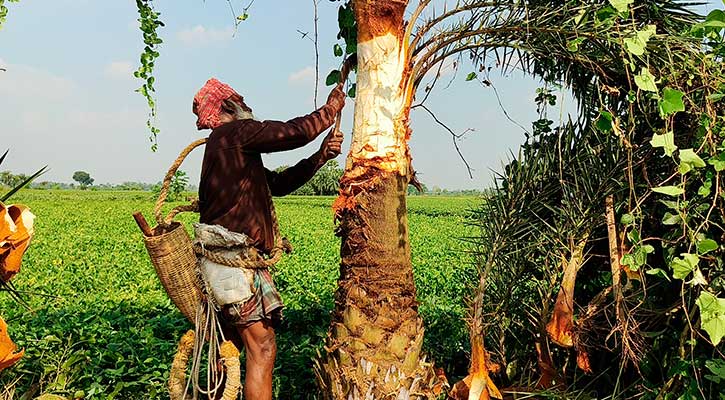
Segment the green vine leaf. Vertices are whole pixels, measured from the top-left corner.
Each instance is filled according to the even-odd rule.
[[[651,92],[657,92],[658,90],[655,81],[655,77],[650,72],[647,68],[642,67],[640,73],[634,77],[635,83],[640,90]]]
[[[716,171],[720,172],[721,171],[725,170],[725,152],[717,155],[718,156],[713,157],[708,160],[708,164],[712,165]]]
[[[635,217],[630,213],[625,213],[627,214],[623,214],[620,219],[620,223],[624,225],[630,225],[634,224],[635,220]]]
[[[650,141],[650,144],[655,148],[664,148],[665,153],[668,157],[672,157],[673,153],[678,148],[674,142],[674,132],[670,131],[663,134],[655,134]]]
[[[338,70],[333,70],[327,75],[326,80],[326,84],[327,86],[331,86],[339,83],[341,79],[341,72]]]
[[[682,221],[682,217],[678,214],[673,214],[668,211],[669,212],[665,212],[662,222],[665,225],[671,226],[672,225],[677,225],[681,223]]]
[[[568,42],[567,43],[567,50],[574,53],[579,51],[579,45],[585,41],[586,39],[582,37],[578,37],[578,38],[572,40]]]
[[[613,127],[613,117],[611,113],[606,111],[600,111],[600,114],[595,123],[596,128],[605,133],[612,131]]]
[[[699,262],[699,257],[697,254],[683,253],[682,252],[681,257],[677,257],[672,260],[670,266],[673,271],[673,277],[676,279],[684,279],[698,266]]]
[[[664,117],[673,114],[677,112],[685,111],[685,107],[683,99],[684,93],[678,90],[667,87],[666,86],[663,90],[662,98],[659,102],[659,106],[660,114]]]
[[[644,30],[636,31],[632,37],[626,38],[624,40],[625,47],[629,53],[633,55],[640,56],[645,53],[646,46],[650,38],[656,34],[656,25],[647,25]]]
[[[667,274],[667,272],[660,268],[654,268],[646,271],[645,273],[649,275],[661,276],[662,277],[669,281],[671,281],[671,280]]]
[[[1,31],[3,27],[9,10],[5,4],[5,0],[0,0],[0,29]],[[19,2],[19,0],[7,0],[11,3],[15,3]]]
[[[707,368],[713,375],[706,375],[705,378],[719,384],[722,382],[725,382],[725,361],[718,359],[712,359],[705,362]]]
[[[156,104],[153,96],[155,79],[152,74],[155,66],[155,61],[160,55],[157,50],[159,45],[163,43],[157,32],[158,28],[164,26],[163,22],[159,20],[159,13],[155,12],[151,5],[150,0],[136,0],[136,3],[139,15],[139,27],[142,33],[145,46],[140,58],[140,67],[134,72],[134,76],[143,82],[142,86],[136,91],[146,98],[150,110],[146,125],[149,129],[151,146],[152,151],[156,151],[158,147],[157,137],[160,130],[155,126],[154,122],[156,115]]]
[[[634,246],[630,254],[625,254],[622,258],[621,263],[627,266],[632,271],[636,272],[640,268],[646,264],[648,254],[652,254],[655,250],[653,246],[649,245],[644,245],[640,246]]]
[[[711,194],[712,188],[712,179],[708,178],[698,190],[698,195],[702,196],[703,197],[707,197]]]
[[[681,149],[679,152],[680,163],[679,166],[679,171],[682,175],[686,174],[693,169],[698,168],[702,168],[706,166],[705,162],[691,149]]]
[[[609,0],[609,2],[618,12],[623,13],[628,11],[629,7],[629,5],[633,3],[634,0]]]
[[[655,192],[665,194],[669,196],[678,196],[685,192],[686,191],[682,188],[678,186],[659,186],[661,187],[652,188],[652,191]]]
[[[474,72],[470,72],[466,77],[465,81],[471,81],[477,78],[477,74]]]
[[[705,239],[703,240],[702,240],[697,243],[697,247],[698,253],[703,254],[703,255],[707,253],[715,250],[718,249],[718,243],[715,241],[711,239]]]
[[[679,152],[679,157],[681,162],[690,164],[693,168],[704,168],[706,165],[704,161],[695,153],[693,149],[689,148],[690,149],[681,149]]]
[[[678,196],[684,193],[684,189],[682,187],[676,186],[662,186],[660,187],[656,187],[652,189],[652,191],[663,194],[671,196]]]
[[[719,298],[712,294],[706,291],[702,291],[696,302],[700,310],[701,324],[701,328],[707,332],[713,345],[717,346],[725,335],[725,299]]]

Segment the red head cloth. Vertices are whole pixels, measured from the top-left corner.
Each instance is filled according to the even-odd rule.
[[[242,96],[229,86],[221,82],[214,78],[210,78],[206,83],[197,93],[194,98],[194,104],[193,111],[197,116],[197,127],[199,130],[206,129],[214,129],[221,125],[220,116],[223,101],[230,98],[241,105],[243,109],[251,111],[245,104]]]

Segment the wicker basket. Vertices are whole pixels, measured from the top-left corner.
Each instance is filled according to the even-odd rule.
[[[197,258],[193,248],[192,241],[183,224],[172,220],[180,212],[198,210],[198,203],[194,202],[190,205],[175,207],[166,218],[162,217],[161,211],[167,197],[171,181],[176,171],[190,151],[206,142],[206,139],[200,139],[185,148],[168,171],[164,179],[159,198],[155,207],[154,212],[158,225],[151,230],[140,212],[133,215],[144,235],[144,242],[157,274],[170,299],[191,322],[195,323],[197,311],[202,298],[201,285],[197,272]]]
[[[178,222],[173,222],[170,230],[155,236],[144,237],[144,242],[157,274],[169,297],[182,313],[193,323],[201,298],[200,283],[196,270],[197,258],[193,250],[191,238],[182,224]]]

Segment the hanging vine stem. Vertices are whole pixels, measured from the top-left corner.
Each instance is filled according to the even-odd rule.
[[[134,76],[143,82],[142,86],[136,91],[146,98],[148,105],[150,109],[147,124],[150,134],[151,150],[155,152],[158,148],[157,137],[160,130],[155,126],[156,110],[156,102],[154,97],[155,89],[154,87],[155,79],[153,75],[155,64],[155,60],[159,57],[158,46],[164,42],[159,36],[157,32],[158,28],[164,26],[163,22],[159,20],[159,13],[154,10],[151,4],[151,0],[136,0],[136,3],[139,15],[139,27],[142,33],[145,46],[140,58],[140,67],[134,72]]]

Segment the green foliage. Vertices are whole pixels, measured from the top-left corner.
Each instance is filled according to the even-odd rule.
[[[685,192],[683,188],[679,186],[675,186],[669,185],[668,186],[664,186],[653,188],[652,189],[653,192],[664,194],[670,196],[676,196],[674,197],[681,195]]]
[[[181,170],[177,170],[174,175],[172,179],[170,184],[169,195],[171,201],[177,200],[181,200],[180,196],[187,188],[189,178],[185,172]]]
[[[429,189],[428,188],[424,183],[420,183],[420,184],[422,191],[419,191],[415,186],[411,185],[408,186],[407,195],[410,196],[420,195],[428,193]]]
[[[658,90],[655,82],[655,78],[647,68],[642,67],[639,74],[635,75],[634,79],[637,87],[642,90],[649,92],[657,92]]]
[[[482,272],[482,320],[489,351],[500,354],[500,360],[519,363],[515,371],[537,369],[536,358],[530,356],[532,344],[547,336],[542,328],[550,320],[559,286],[562,262],[572,255],[573,244],[585,239],[585,260],[574,287],[574,333],[579,351],[586,347],[595,373],[586,379],[564,370],[570,389],[582,388],[597,392],[597,398],[719,398],[717,366],[722,354],[720,298],[725,290],[724,245],[725,237],[725,117],[725,76],[721,57],[725,56],[725,12],[717,11],[700,20],[683,1],[656,1],[608,0],[600,1],[525,2],[526,6],[508,8],[509,16],[482,25],[488,30],[471,58],[475,61],[495,57],[498,62],[510,55],[513,64],[543,79],[546,85],[568,84],[579,104],[577,124],[565,120],[558,127],[546,117],[547,100],[537,95],[538,120],[534,122],[534,133],[498,179],[498,188],[479,209],[480,237],[476,239]],[[613,195],[621,265],[628,267],[620,282],[613,282],[604,205],[605,196]],[[553,352],[554,366],[573,364],[574,352]],[[517,22],[531,34],[520,41],[508,30]],[[532,384],[531,376],[507,375],[513,386]],[[614,284],[621,285],[621,298],[611,292]],[[471,41],[462,40],[459,46],[471,48]],[[501,43],[512,43],[509,53]],[[501,3],[495,14],[503,15]]]
[[[297,195],[307,195],[324,196],[337,195],[339,188],[339,181],[344,172],[336,160],[330,160],[318,170],[316,174],[306,183],[292,194]],[[286,167],[281,167],[276,170],[281,170]]]
[[[5,4],[5,0],[0,0],[0,28],[1,30],[6,20],[7,15],[8,13],[8,9],[6,5]],[[18,0],[8,0],[8,2],[12,3],[16,3],[20,1]]]
[[[672,276],[676,279],[680,279],[684,280],[697,266],[699,263],[699,256],[695,254],[684,253],[680,255],[682,256],[673,259],[670,266],[673,270],[673,274]]]
[[[329,86],[335,85],[339,83],[341,79],[341,72],[338,70],[334,70],[330,72],[326,78],[326,85]]]
[[[618,12],[623,13],[627,12],[629,7],[629,5],[633,3],[633,0],[609,0],[609,2]]]
[[[77,171],[73,173],[72,179],[77,182],[81,185],[81,189],[84,189],[93,184],[94,180],[87,171]]]
[[[677,147],[674,142],[674,134],[671,130],[663,134],[654,134],[650,142],[650,145],[655,148],[664,148],[665,153],[668,157],[672,157],[673,154]]]
[[[156,104],[153,94],[155,91],[154,85],[155,79],[153,73],[155,65],[155,61],[159,56],[158,48],[163,42],[157,32],[159,27],[163,27],[164,23],[159,18],[159,13],[154,10],[151,4],[151,0],[136,0],[136,3],[139,15],[139,27],[142,33],[144,45],[143,51],[140,57],[140,67],[134,72],[134,76],[143,82],[142,86],[136,91],[146,98],[150,112],[147,122],[147,126],[150,132],[150,137],[151,147],[152,151],[156,151],[158,146],[157,140],[157,136],[160,131],[154,124],[154,120],[156,115]]]
[[[177,170],[172,178],[167,196],[168,201],[179,201],[183,200],[183,195],[185,191],[189,189],[188,184],[189,179],[186,173],[181,170]],[[157,199],[160,194],[162,186],[161,182],[160,182],[150,187],[150,189],[153,195],[152,198]],[[141,190],[143,189],[123,188],[123,187],[119,190]]]
[[[649,40],[652,36],[656,34],[656,25],[647,25],[644,30],[637,31],[630,37],[624,39],[624,43],[626,48],[629,53],[633,55],[640,56],[644,55],[647,44]]]
[[[713,344],[717,346],[725,335],[725,298],[718,298],[712,294],[704,290],[696,301],[699,308],[702,321],[702,327],[708,334]]]
[[[353,9],[352,0],[343,0],[341,5],[338,9],[338,25],[339,31],[337,35],[337,40],[342,40],[342,44],[336,42],[333,46],[333,55],[344,59],[357,53],[357,26]],[[327,86],[331,86],[341,82],[341,72],[335,69],[328,74],[325,81]],[[348,96],[354,99],[356,92],[356,88],[353,82],[348,91]],[[331,0],[334,1],[341,1],[339,0]]]
[[[14,281],[34,311],[26,312],[10,302],[0,301],[0,314],[6,317],[15,342],[27,352],[18,365],[0,375],[0,388],[17,381],[18,394],[34,387],[41,393],[49,393],[67,397],[82,392],[85,399],[168,399],[166,383],[178,340],[190,325],[167,298],[156,276],[143,244],[141,235],[130,214],[142,209],[148,218],[154,204],[146,192],[112,192],[25,190],[18,194],[17,201],[29,205],[38,217],[34,242],[25,255],[22,272]],[[339,273],[339,239],[335,237],[330,197],[294,197],[275,199],[281,230],[294,246],[293,253],[283,258],[275,274],[275,281],[285,303],[285,318],[277,333],[278,354],[274,376],[276,399],[301,399],[314,397],[313,357],[324,344]],[[467,369],[467,338],[464,318],[466,314],[465,299],[476,279],[475,268],[460,238],[470,236],[468,210],[476,198],[435,198],[419,196],[408,201],[412,257],[419,296],[421,315],[426,324],[426,350],[438,364],[453,372],[452,379]],[[190,226],[199,216],[183,213],[179,219]],[[170,203],[168,209],[182,203]]]
[[[683,100],[684,93],[678,90],[667,87],[663,89],[663,98],[659,101],[660,112],[663,117],[665,117],[680,111],[685,111],[685,108]]]

